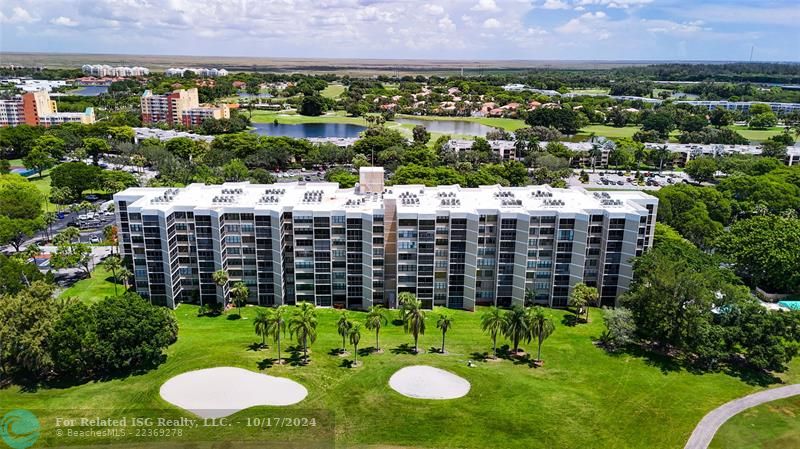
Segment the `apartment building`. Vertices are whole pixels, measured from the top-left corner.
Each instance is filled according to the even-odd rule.
[[[217,119],[230,118],[230,108],[226,105],[216,106],[200,106],[197,88],[181,89],[163,95],[157,95],[148,90],[144,92],[140,100],[143,124],[164,123],[175,125],[181,125],[189,127],[200,125],[205,119],[212,118]]]
[[[181,302],[217,303],[229,299],[229,287],[219,288],[211,278],[216,270],[226,270],[231,284],[241,281],[250,286],[250,303],[272,305],[311,301],[319,306],[364,309],[374,304],[396,307],[399,292],[413,292],[426,307],[439,306],[471,310],[477,305],[507,306],[524,303],[526,290],[532,291],[537,304],[566,307],[570,290],[580,281],[599,288],[604,305],[612,303],[630,285],[633,259],[652,245],[658,199],[641,192],[590,192],[579,189],[554,189],[547,186],[462,188],[458,186],[427,187],[419,185],[384,186],[383,168],[362,168],[358,187],[340,190],[336,183],[292,183],[265,185],[232,182],[221,185],[192,184],[184,188],[130,188],[113,196],[120,229],[120,249],[135,277],[135,291],[157,303],[172,307]]]
[[[95,122],[94,108],[89,107],[83,113],[58,112],[56,102],[51,100],[47,91],[43,91],[28,92],[6,100],[0,100],[0,126],[15,126],[23,124],[34,126],[51,126],[66,123],[75,123],[90,124]]]
[[[497,155],[499,161],[507,161],[516,160],[517,149],[516,151],[515,141],[511,140],[489,140],[488,143],[493,153]],[[475,140],[451,139],[444,144],[444,150],[451,151],[457,153],[463,153],[471,150]]]
[[[220,68],[221,69],[213,68],[197,68],[186,67],[182,68],[170,68],[165,71],[165,75],[170,76],[184,76],[186,72],[190,72],[198,76],[203,77],[219,77],[226,76],[230,73],[226,69]]]
[[[137,66],[132,67],[124,66],[112,66],[99,64],[95,65],[86,64],[81,67],[83,74],[104,77],[110,76],[127,77],[137,77],[149,75],[149,69]]]
[[[217,107],[202,107],[190,108],[183,111],[181,115],[181,119],[184,126],[188,127],[199,126],[206,119],[230,119],[230,109],[227,104],[223,104]]]

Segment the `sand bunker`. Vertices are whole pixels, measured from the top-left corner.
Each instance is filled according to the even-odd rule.
[[[218,418],[227,416],[247,408],[261,405],[284,406],[294,404],[303,400],[308,393],[306,388],[293,380],[256,373],[245,369],[230,367],[219,367],[183,373],[170,379],[161,386],[160,394],[166,401],[191,412],[202,418]]]
[[[465,396],[470,391],[470,383],[464,379],[447,371],[428,366],[419,365],[402,368],[392,375],[389,381],[390,387],[404,396],[421,399],[453,399]]]

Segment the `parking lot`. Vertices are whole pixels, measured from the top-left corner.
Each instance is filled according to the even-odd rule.
[[[631,190],[657,190],[662,187],[683,182],[688,179],[687,174],[680,172],[664,172],[660,174],[655,172],[640,172],[642,176],[642,180],[637,180],[635,172],[597,170],[595,173],[587,172],[589,176],[589,183],[581,183],[577,173],[568,180],[569,186],[578,186],[586,188],[618,189]]]

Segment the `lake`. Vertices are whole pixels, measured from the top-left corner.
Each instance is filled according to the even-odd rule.
[[[296,138],[321,137],[358,137],[360,132],[364,131],[367,127],[351,124],[327,123],[287,124],[257,123],[253,123],[254,131],[259,134],[269,136],[284,136]]]
[[[484,136],[488,132],[495,128],[475,122],[455,120],[425,120],[402,118],[396,118],[395,121],[402,124],[421,125],[425,126],[429,132],[433,132],[452,135],[459,135]]]
[[[69,95],[88,96],[97,96],[101,94],[104,94],[108,92],[108,86],[85,86],[78,90],[70,92]]]

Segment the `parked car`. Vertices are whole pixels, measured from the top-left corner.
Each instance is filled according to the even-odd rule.
[[[114,216],[114,212],[112,212],[107,210],[103,212],[103,215],[108,217],[109,216]]]
[[[88,220],[88,216],[86,214],[82,214],[78,216],[78,220],[83,221]]]
[[[94,194],[90,194],[86,196],[86,199],[90,201],[95,201],[99,199],[100,198],[96,195]]]
[[[90,243],[97,244],[95,243],[100,243],[100,240],[98,236],[92,236],[90,239]]]
[[[620,180],[621,181],[617,181],[617,185],[621,186],[624,185],[624,181]]]

